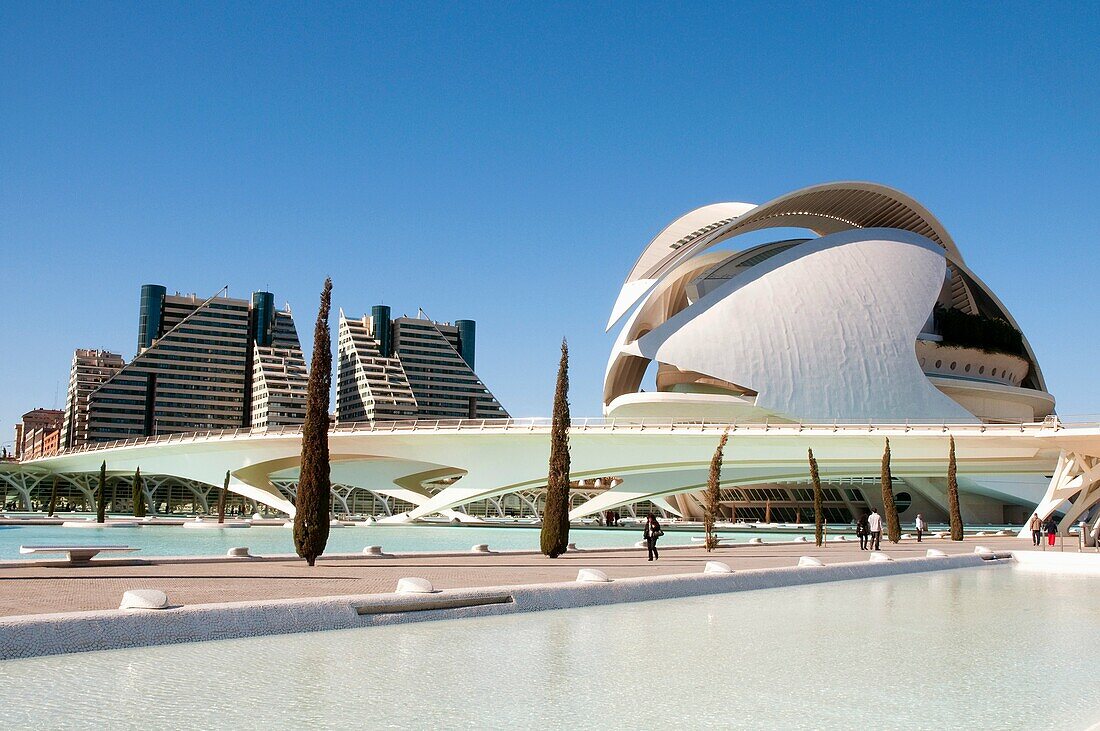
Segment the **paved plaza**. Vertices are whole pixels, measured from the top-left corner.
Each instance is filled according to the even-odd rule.
[[[580,568],[599,568],[613,578],[700,573],[708,560],[719,560],[738,570],[794,566],[801,555],[816,556],[827,564],[866,561],[868,557],[853,540],[817,548],[812,543],[748,545],[720,548],[709,554],[699,547],[666,547],[657,562],[647,562],[645,549],[577,551],[552,560],[536,553],[452,554],[322,558],[313,569],[300,559],[153,560],[147,563],[100,561],[78,567],[46,562],[7,562],[0,566],[0,616],[10,616],[117,608],[122,594],[129,589],[153,588],[165,591],[173,604],[181,605],[393,592],[399,578],[411,576],[427,578],[439,589],[449,589],[574,581]],[[971,537],[960,543],[940,539],[904,540],[898,545],[884,544],[884,552],[896,559],[922,556],[929,547],[951,554],[973,552],[978,544],[997,551],[1030,549],[1030,542],[1012,537]],[[1076,551],[1076,544],[1066,541],[1065,552]]]

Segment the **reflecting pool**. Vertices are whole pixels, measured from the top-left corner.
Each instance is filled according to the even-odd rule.
[[[1094,656],[1100,645],[1100,616],[1093,605],[1098,578],[1024,573],[1002,566],[663,601],[375,628],[57,656],[0,663],[5,699],[0,716],[7,727],[296,729],[303,728],[757,728],[994,729],[1083,728],[1100,719],[1095,701]]]
[[[0,560],[27,558],[18,553],[20,545],[124,544],[141,548],[137,556],[181,556],[224,555],[231,546],[248,546],[255,555],[294,553],[292,530],[279,526],[255,526],[242,529],[197,530],[167,525],[124,528],[66,528],[50,525],[0,526]],[[508,527],[418,524],[414,525],[378,525],[332,528],[326,549],[327,553],[360,552],[366,545],[382,545],[386,552],[421,551],[464,551],[476,544],[488,544],[493,549],[538,549],[540,533],[538,527]],[[636,528],[609,529],[571,528],[570,540],[582,548],[630,546],[642,538],[640,526]],[[753,536],[767,540],[790,541],[793,534],[755,531],[751,533],[719,533],[745,543]],[[700,530],[667,531],[660,545],[689,544],[693,536],[703,535]]]

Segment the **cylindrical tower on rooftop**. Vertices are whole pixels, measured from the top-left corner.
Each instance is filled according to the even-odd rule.
[[[392,357],[392,340],[391,311],[389,306],[383,305],[376,305],[372,307],[372,318],[374,330],[373,336],[378,343],[380,353],[382,357]]]
[[[458,330],[459,342],[460,347],[459,350],[461,356],[472,371],[474,369],[476,325],[475,321],[471,320],[456,320],[455,325]]]
[[[252,294],[252,338],[259,346],[271,346],[273,338],[274,314],[274,298],[273,293],[260,291]]]
[[[160,334],[164,301],[166,294],[166,288],[161,285],[146,284],[141,287],[139,314],[138,354],[149,347]]]

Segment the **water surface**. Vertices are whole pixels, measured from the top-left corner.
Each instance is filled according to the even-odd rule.
[[[181,556],[224,555],[231,546],[248,546],[255,556],[294,553],[292,530],[279,526],[255,526],[243,529],[198,530],[168,525],[125,528],[64,528],[58,525],[28,525],[24,526],[0,526],[0,560],[28,558],[19,554],[19,545],[82,545],[123,544],[141,548],[138,556]],[[414,525],[379,525],[332,528],[326,549],[327,553],[360,552],[366,545],[382,545],[386,552],[423,551],[464,551],[476,544],[487,544],[493,549],[538,549],[540,532],[538,527],[508,527],[418,524]],[[636,528],[606,529],[572,528],[570,538],[580,548],[631,546],[642,538],[640,526]],[[692,536],[702,536],[702,529],[690,531],[667,531],[660,545],[689,544]],[[754,531],[750,534],[723,534],[745,543],[754,535],[769,540],[791,541],[793,535]]]
[[[8,728],[227,728],[276,730],[311,728],[470,728],[595,729],[674,728],[1075,729],[1100,719],[1095,700],[1095,654],[1100,645],[1100,614],[1095,611],[1096,578],[1046,575],[986,567],[666,601],[340,631],[57,656],[0,663],[0,681],[5,689],[0,724]]]

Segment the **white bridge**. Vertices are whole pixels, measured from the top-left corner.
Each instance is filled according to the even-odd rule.
[[[647,499],[678,513],[666,498],[700,490],[705,486],[708,466],[722,431],[730,430],[722,474],[724,487],[808,479],[807,449],[813,449],[822,477],[878,477],[885,438],[890,438],[893,474],[936,505],[946,508],[945,480],[950,436],[955,438],[959,480],[965,506],[968,493],[977,493],[1024,505],[1038,504],[1041,518],[1068,504],[1063,530],[1100,500],[1100,423],[1068,424],[1052,419],[1032,424],[781,424],[595,419],[574,419],[570,432],[572,479],[580,481],[615,475],[614,485],[571,510],[574,519]],[[549,419],[415,421],[338,425],[329,432],[332,482],[362,488],[414,504],[414,509],[385,520],[404,523],[435,514],[465,517],[453,510],[470,502],[545,486],[549,449]],[[296,478],[300,463],[301,431],[298,427],[265,430],[244,429],[152,437],[95,445],[3,468],[37,476],[97,473],[103,461],[113,476],[141,471],[219,486],[229,470],[231,491],[292,515],[295,507],[271,481]],[[454,481],[433,494],[426,485],[449,479]]]

